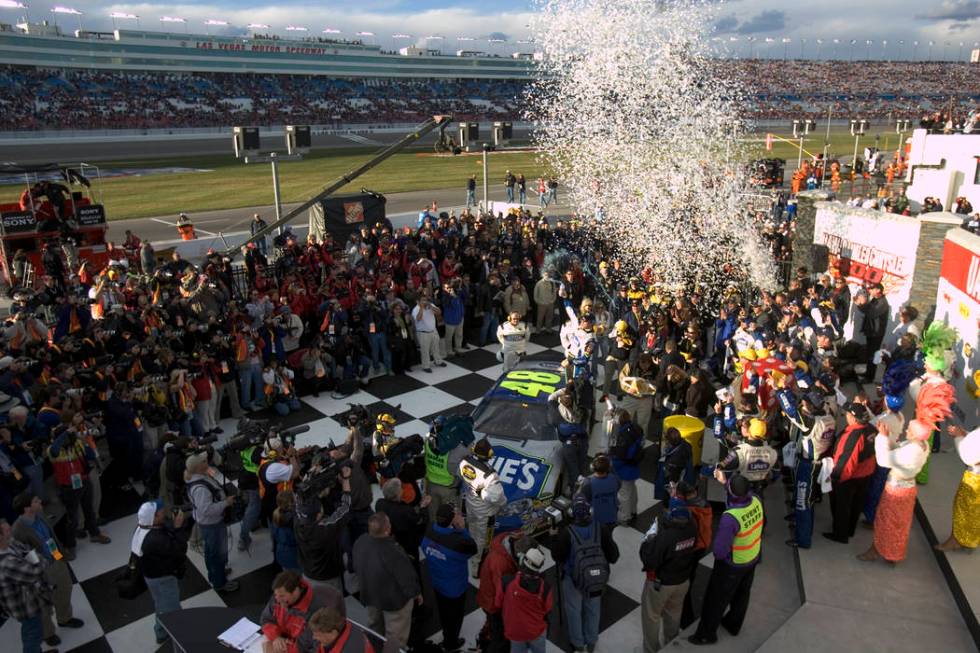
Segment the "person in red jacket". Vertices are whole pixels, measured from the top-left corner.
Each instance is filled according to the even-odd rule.
[[[493,539],[488,553],[480,566],[480,581],[477,596],[477,602],[487,615],[487,620],[482,636],[489,640],[485,649],[486,653],[508,653],[511,649],[504,633],[504,626],[500,608],[495,604],[497,588],[504,576],[514,575],[518,570],[518,561],[524,553],[535,545],[534,539],[523,535],[520,531],[499,534]]]
[[[847,425],[836,441],[833,454],[833,470],[831,474],[832,490],[830,499],[832,516],[832,531],[823,533],[824,537],[837,543],[847,543],[849,538],[854,536],[859,516],[861,514],[871,477],[876,467],[874,444],[876,429],[870,425],[871,413],[863,404],[852,402],[843,407],[846,417]]]
[[[276,576],[272,584],[273,594],[262,613],[260,620],[263,634],[267,640],[263,644],[263,653],[305,653],[314,650],[313,635],[307,623],[310,616],[322,608],[330,608],[345,618],[346,610],[341,592],[325,587],[320,587],[315,591],[298,573],[291,571],[284,571]]]
[[[501,612],[503,620],[505,637],[511,642],[511,653],[545,653],[548,624],[548,616],[553,606],[553,590],[541,573],[545,563],[545,556],[541,549],[535,546],[529,550],[522,556],[517,574],[504,576],[497,586],[495,605]]]
[[[376,653],[374,648],[363,629],[358,625],[345,618],[343,614],[336,610],[328,607],[319,609],[310,617],[309,624],[313,639],[317,645],[316,653]]]

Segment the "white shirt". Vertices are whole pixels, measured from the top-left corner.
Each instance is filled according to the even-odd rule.
[[[435,313],[430,305],[423,313],[421,310],[421,305],[417,305],[412,312],[412,317],[415,322],[416,332],[435,332],[436,328],[436,322]],[[421,313],[421,320],[418,319]]]

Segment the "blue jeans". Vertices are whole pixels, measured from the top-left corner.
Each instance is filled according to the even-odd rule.
[[[523,205],[524,204],[526,204],[526,190],[524,189],[519,189],[518,198],[519,196],[519,203]]]
[[[514,201],[514,187],[512,186],[507,186],[506,189],[507,199],[508,203],[513,203]]]
[[[510,653],[545,653],[546,649],[546,633],[544,633],[536,639],[526,642],[521,642],[511,641],[510,646]]]
[[[276,401],[273,405],[274,410],[281,416],[286,416],[292,411],[299,410],[301,406],[299,400],[292,396],[288,398],[283,398],[279,401]]]
[[[154,631],[158,642],[163,640],[168,636],[159,620],[159,616],[165,613],[181,610],[180,599],[180,590],[178,580],[175,576],[165,576],[157,578],[144,578],[154,603],[154,609],[156,617],[154,624]]]
[[[256,365],[251,365],[247,367],[239,368],[238,373],[241,386],[241,405],[244,410],[248,410],[263,398],[263,384],[261,367]]]
[[[386,337],[384,333],[376,333],[372,334],[368,334],[368,339],[371,349],[372,366],[377,369],[382,361],[387,372],[391,373],[391,354],[386,341]]]
[[[243,493],[246,504],[246,509],[240,525],[239,541],[247,547],[251,542],[251,531],[259,521],[261,510],[261,503],[257,489],[245,489]]]
[[[583,595],[574,585],[571,578],[566,575],[562,579],[562,600],[569,640],[574,649],[584,649],[597,642],[599,632],[600,602],[601,597],[588,597]]]
[[[475,206],[477,203],[475,194],[475,190],[467,190],[466,201],[466,207]]]
[[[41,649],[43,628],[42,627],[42,613],[39,613],[27,619],[20,621],[21,627],[21,636],[23,649],[23,653],[40,653]]]
[[[223,587],[228,583],[225,571],[228,559],[227,540],[227,526],[223,523],[211,525],[199,525],[199,527],[204,545],[204,558],[209,581],[216,590]]]
[[[357,367],[356,370],[353,362],[348,362],[344,367],[344,378],[349,379],[355,377],[355,371],[357,378],[363,378],[368,376],[371,364],[371,359],[365,355],[358,356],[356,363]]]
[[[499,325],[496,315],[492,312],[486,312],[483,317],[483,321],[480,332],[480,346],[485,346],[491,342],[496,340],[496,331]]]

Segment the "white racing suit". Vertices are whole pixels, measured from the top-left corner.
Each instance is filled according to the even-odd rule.
[[[526,352],[526,348],[530,337],[530,330],[524,321],[520,322],[516,326],[507,321],[498,326],[496,336],[501,345],[501,352],[504,372],[514,369]]]
[[[467,529],[477,545],[477,554],[469,559],[470,574],[476,578],[484,552],[488,549],[490,521],[507,502],[503,486],[497,473],[489,463],[471,454],[460,461],[459,472],[462,482],[462,492],[465,504]]]

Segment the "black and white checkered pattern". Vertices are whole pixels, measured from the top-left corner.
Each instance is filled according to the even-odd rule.
[[[345,439],[342,417],[352,403],[364,404],[374,414],[388,411],[397,417],[396,435],[425,434],[432,419],[439,414],[470,411],[503,371],[495,356],[499,345],[493,344],[447,360],[447,365],[427,373],[417,367],[407,375],[374,377],[366,389],[340,400],[327,395],[302,397],[302,409],[283,420],[286,425],[309,423],[312,430],[298,437],[297,446]],[[111,520],[103,529],[113,540],[108,546],[80,541],[76,559],[71,565],[76,583],[73,599],[75,615],[85,621],[83,629],[60,629],[61,651],[129,653],[135,651],[169,650],[169,643],[160,648],[154,643],[152,603],[148,593],[131,602],[118,599],[113,582],[126,560],[140,500],[135,491],[103,498],[103,515]],[[650,456],[646,457],[638,487],[640,513],[635,527],[617,527],[614,536],[621,551],[620,561],[613,566],[608,590],[603,598],[599,652],[631,653],[641,650],[640,600],[644,579],[638,553],[643,534],[661,508],[652,496],[656,461]],[[270,584],[278,569],[273,563],[268,530],[255,532],[250,553],[241,553],[233,546],[229,556],[233,579],[240,581],[240,591],[220,596],[208,585],[202,554],[190,550],[187,576],[180,582],[183,607],[234,606],[251,613],[255,619],[270,595]],[[556,334],[533,335],[528,350],[530,360],[562,360],[562,351]],[[475,604],[475,583],[466,597],[467,613],[462,633],[470,647],[485,619]],[[572,651],[559,619],[557,601],[549,632],[549,651]],[[433,641],[441,641],[439,622],[433,608],[426,615],[423,630]],[[354,594],[347,597],[349,617],[365,623],[367,613]],[[0,630],[0,641],[19,642],[18,623],[10,622]],[[557,573],[549,556],[546,573],[553,582]],[[234,420],[224,420],[225,437],[234,432]],[[707,567],[699,578],[698,593],[702,592],[708,576]],[[238,525],[231,530],[237,541]]]

